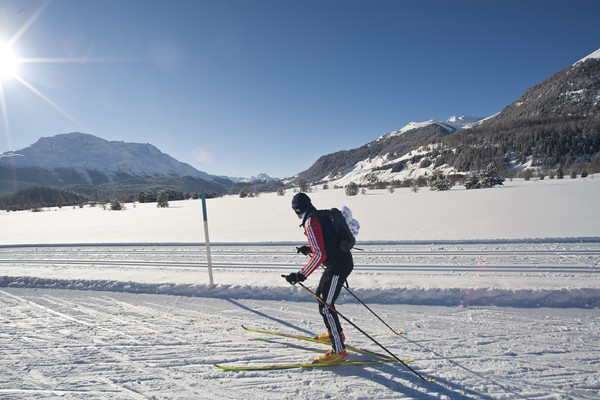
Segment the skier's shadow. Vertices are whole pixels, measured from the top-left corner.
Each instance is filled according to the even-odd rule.
[[[313,333],[305,329],[301,328],[286,321],[281,319],[279,319],[261,312],[248,307],[230,298],[226,298],[225,300],[240,308],[255,314],[266,319],[269,319],[274,321],[281,325],[286,326],[296,331],[300,331],[309,336],[313,334]]]
[[[455,400],[492,399],[491,397],[477,393],[446,380],[438,378],[432,382],[426,382],[411,373],[400,370],[401,366],[394,364],[387,364],[376,367],[382,372],[386,374],[372,374],[373,367],[369,367],[369,379],[395,392],[401,393],[407,397],[419,399],[439,399],[441,394]],[[232,299],[228,298],[225,300],[242,309],[257,315],[263,318],[272,320],[295,331],[299,331],[311,336],[312,332],[282,320],[253,309]],[[365,367],[356,366],[361,369],[361,373],[355,373],[350,369],[332,369],[333,372],[341,376],[363,378],[365,377]],[[406,384],[410,383],[410,386],[423,388],[424,391],[413,389]],[[401,376],[402,380],[393,379],[394,376]]]
[[[445,397],[455,400],[490,400],[494,398],[473,391],[460,386],[446,380],[437,378],[433,382],[424,381],[420,378],[407,371],[403,370],[401,365],[397,364],[387,364],[377,367],[380,373],[373,373],[373,368],[369,367],[368,379],[391,390],[409,398],[420,399],[437,399]],[[352,372],[355,370],[345,369],[334,369],[333,372],[341,376],[348,377],[365,378],[365,372]],[[420,388],[421,390],[413,388]]]

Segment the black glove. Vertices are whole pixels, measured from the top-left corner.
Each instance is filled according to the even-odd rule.
[[[296,273],[292,273],[286,276],[285,277],[285,278],[288,282],[289,283],[293,285],[297,283],[298,282],[302,282],[306,280],[306,276],[300,271]]]
[[[307,256],[310,254],[312,254],[312,251],[310,247],[308,246],[304,246],[300,247],[296,247],[297,249],[297,253],[299,254],[301,253]]]

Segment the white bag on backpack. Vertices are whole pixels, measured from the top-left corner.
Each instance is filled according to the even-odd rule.
[[[350,230],[353,236],[357,236],[359,232],[360,226],[359,222],[356,220],[352,218],[352,214],[351,210],[347,207],[343,206],[341,210],[342,215],[343,215]]]

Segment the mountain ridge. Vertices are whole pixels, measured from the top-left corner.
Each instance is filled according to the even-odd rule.
[[[109,141],[90,134],[74,132],[47,137],[43,137],[29,147],[5,155],[0,160],[0,165],[11,164],[15,167],[38,167],[50,170],[63,169],[72,169],[81,176],[83,181],[92,184],[99,179],[99,174],[103,175],[101,183],[119,180],[124,176],[144,178],[162,176],[191,176],[213,182],[214,177],[204,172],[199,171],[187,164],[180,162],[148,143],[129,143],[121,141]]]
[[[43,137],[30,146],[20,150],[0,154],[0,195],[5,195],[34,186],[50,186],[67,188],[88,194],[97,189],[131,193],[145,190],[160,189],[160,187],[190,191],[198,191],[204,188],[212,192],[225,193],[234,183],[225,177],[216,176],[200,171],[185,163],[180,162],[149,143],[131,143],[120,141],[109,141],[90,134],[74,132],[49,137]]]
[[[387,139],[394,136],[399,136],[412,130],[422,128],[431,125],[437,125],[448,130],[448,133],[452,133],[458,130],[471,128],[478,125],[487,118],[481,117],[473,117],[464,115],[460,117],[452,116],[445,121],[439,121],[434,119],[422,122],[410,122],[399,130],[387,133],[379,137],[376,141]]]

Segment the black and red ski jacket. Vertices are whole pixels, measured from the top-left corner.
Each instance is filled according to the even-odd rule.
[[[307,277],[322,264],[334,274],[346,276],[349,275],[353,268],[353,260],[350,251],[344,251],[340,249],[339,240],[329,219],[326,212],[313,211],[315,212],[308,212],[305,216],[302,225],[304,228],[312,253],[311,258],[302,270],[303,275]]]

